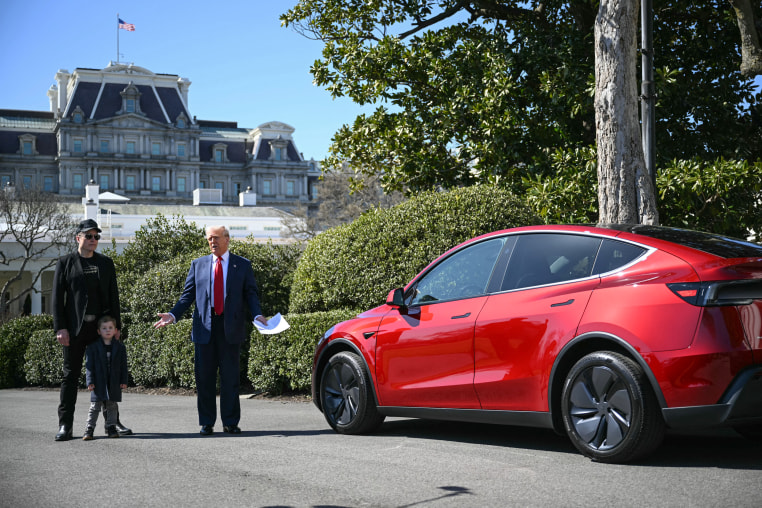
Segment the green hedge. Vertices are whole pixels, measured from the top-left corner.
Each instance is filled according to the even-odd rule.
[[[32,335],[35,331],[53,328],[52,315],[34,315],[21,317],[10,321],[0,326],[0,388],[18,387],[26,385],[26,378],[24,370],[25,364],[24,358]]]
[[[355,317],[358,312],[350,310],[335,310],[333,311],[304,314],[293,314],[285,317],[291,328],[279,334],[265,335],[254,332],[251,338],[251,349],[249,357],[248,376],[256,389],[275,394],[290,390],[299,391],[309,391],[311,382],[312,360],[316,344],[329,328],[339,322]]]
[[[390,209],[372,209],[350,224],[330,229],[310,241],[298,264],[291,292],[290,313],[303,313],[341,309],[365,309],[381,304],[391,289],[403,286],[440,254],[466,240],[481,234],[511,227],[542,223],[525,204],[508,191],[492,186],[475,186],[444,192],[426,192]]]
[[[62,348],[56,338],[54,329],[50,328],[35,331],[31,335],[24,358],[25,360],[24,367],[26,382],[33,386],[51,386],[60,385],[62,378],[63,359]]]
[[[190,338],[192,320],[186,319],[156,331],[150,323],[134,323],[130,328],[129,338],[124,342],[127,347],[129,369],[131,378],[135,384],[146,387],[174,387],[195,388],[194,365],[194,348]]]

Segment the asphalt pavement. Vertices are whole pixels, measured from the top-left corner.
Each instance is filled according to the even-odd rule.
[[[101,417],[94,441],[81,441],[89,399],[86,392],[79,392],[73,441],[55,442],[57,391],[0,390],[0,507],[210,507],[362,507],[472,507],[506,506],[527,507],[651,506],[668,507],[762,507],[762,446],[727,432],[670,435],[657,453],[643,463],[628,465],[597,464],[579,455],[566,438],[547,430],[402,419],[388,419],[379,432],[366,436],[345,436],[334,433],[311,402],[242,398],[242,435],[223,434],[218,423],[214,436],[199,436],[194,396],[126,394],[120,408],[123,423],[136,431],[134,436],[106,438]]]

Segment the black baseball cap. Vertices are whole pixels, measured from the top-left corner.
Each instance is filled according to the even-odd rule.
[[[95,229],[99,234],[102,230],[98,226],[97,222],[92,219],[87,219],[80,222],[77,228],[76,233],[77,234]]]

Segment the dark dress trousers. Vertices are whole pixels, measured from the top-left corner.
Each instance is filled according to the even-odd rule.
[[[231,253],[229,257],[225,288],[224,312],[222,316],[212,316],[212,264],[215,257],[211,254],[194,260],[191,265],[181,297],[170,312],[178,320],[195,303],[191,336],[195,351],[195,369],[199,425],[214,425],[216,418],[216,380],[218,370],[220,377],[220,416],[224,426],[238,425],[240,418],[239,386],[240,382],[240,347],[250,329],[247,325],[255,317],[262,314],[254,274],[249,260]]]

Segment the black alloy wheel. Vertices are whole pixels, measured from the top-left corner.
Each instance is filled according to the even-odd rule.
[[[665,427],[660,410],[642,368],[632,359],[615,352],[602,351],[590,354],[580,359],[570,371],[565,381],[562,393],[562,415],[567,434],[576,448],[583,454],[597,461],[611,463],[623,463],[643,457],[657,448],[662,441]]]
[[[384,416],[378,413],[370,384],[370,380],[358,355],[350,352],[340,352],[331,357],[323,371],[320,387],[320,395],[323,412],[328,423],[337,432],[347,434],[356,434],[368,432],[376,429],[384,420]]]

